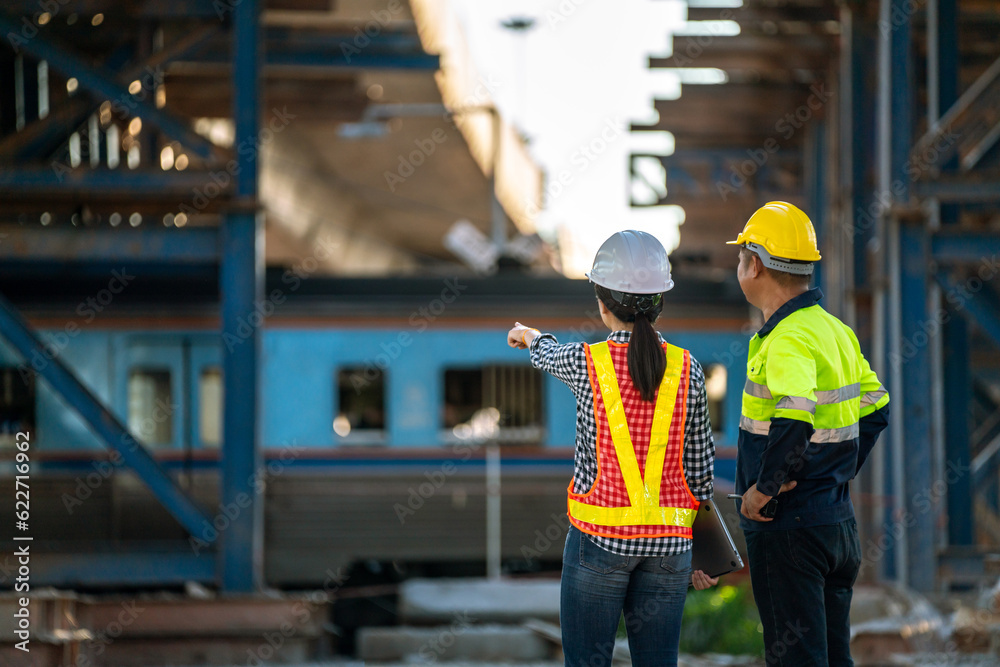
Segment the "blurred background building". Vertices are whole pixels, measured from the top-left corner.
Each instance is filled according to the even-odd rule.
[[[627,226],[653,231],[671,248],[676,280],[659,328],[704,365],[717,447],[717,494],[731,490],[747,341],[759,324],[735,282],[735,252],[725,244],[760,204],[789,200],[811,214],[824,256],[817,278],[828,310],[850,323],[893,397],[893,421],[855,488],[868,583],[905,587],[940,599],[976,593],[996,579],[1000,562],[1000,236],[997,232],[1000,191],[1000,3],[979,1],[690,0],[500,5],[439,0],[7,0],[0,12],[0,495],[0,588],[17,583],[16,535],[31,537],[31,586],[59,589],[32,597],[38,648],[30,663],[12,647],[17,637],[0,621],[0,654],[12,664],[195,664],[259,661],[262,634],[292,623],[277,652],[287,661],[363,653],[381,642],[363,629],[407,620],[452,623],[457,609],[420,607],[443,593],[424,580],[449,576],[536,583],[537,608],[508,613],[552,617],[551,592],[559,570],[575,423],[571,393],[503,343],[514,319],[555,333],[562,341],[604,338],[591,287],[578,276],[603,238]],[[130,601],[154,591],[161,596],[118,640],[95,641]],[[17,516],[18,432],[30,434],[30,521]],[[914,629],[904,624],[887,632],[889,646],[913,650]],[[544,648],[545,627],[523,630]],[[0,598],[5,617],[17,607],[16,596]],[[487,608],[480,620],[511,620]]]

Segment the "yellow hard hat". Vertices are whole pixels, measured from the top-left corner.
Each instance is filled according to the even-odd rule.
[[[812,274],[811,263],[820,260],[821,256],[818,250],[815,230],[807,215],[797,207],[787,202],[774,201],[766,204],[757,210],[750,218],[736,240],[727,242],[729,244],[743,245],[760,256],[764,265],[778,270],[799,274]]]

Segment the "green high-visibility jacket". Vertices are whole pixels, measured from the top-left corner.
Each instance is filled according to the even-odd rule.
[[[789,301],[779,309],[750,341],[742,406],[737,468],[737,492],[742,493],[754,482],[767,495],[774,495],[783,481],[798,480],[797,488],[779,496],[775,521],[764,524],[743,519],[744,530],[781,529],[838,522],[854,516],[847,483],[855,476],[887,420],[888,393],[861,352],[855,332],[817,304],[823,293],[815,288]]]

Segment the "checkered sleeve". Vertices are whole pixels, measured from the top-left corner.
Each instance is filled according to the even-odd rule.
[[[552,375],[569,386],[578,397],[584,389],[590,389],[585,352],[583,343],[579,342],[559,344],[554,335],[547,333],[543,333],[533,339],[529,348],[531,362],[534,367]]]
[[[688,403],[688,416],[685,431],[684,465],[687,483],[693,495],[700,501],[710,498],[713,492],[714,466],[715,450],[712,429],[708,413],[704,372],[699,363],[692,356],[690,373]]]

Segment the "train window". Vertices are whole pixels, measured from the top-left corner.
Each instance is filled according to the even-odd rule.
[[[337,442],[344,444],[379,444],[385,441],[386,416],[385,403],[385,374],[379,369],[368,367],[344,367],[337,372],[337,407],[332,425]]]
[[[171,374],[168,369],[132,369],[129,375],[128,384],[128,423],[130,431],[137,436],[143,444],[154,446],[169,445],[173,442],[173,411]]]
[[[723,431],[724,408],[727,389],[727,368],[722,364],[708,364],[704,369],[709,416],[713,432],[719,432]]]
[[[35,374],[29,371],[25,372],[15,367],[1,367],[0,372],[0,449],[16,446],[16,433],[29,431],[35,426]]]
[[[477,368],[445,369],[444,378],[444,404],[443,425],[451,437],[459,439],[483,439],[496,436],[502,443],[532,443],[541,441],[544,422],[542,391],[543,378],[540,372],[528,365],[488,365]]]
[[[219,368],[212,367],[202,370],[199,381],[199,395],[200,399],[199,412],[199,439],[202,445],[208,447],[219,447],[221,443],[222,431],[223,399],[223,393],[222,374]]]

